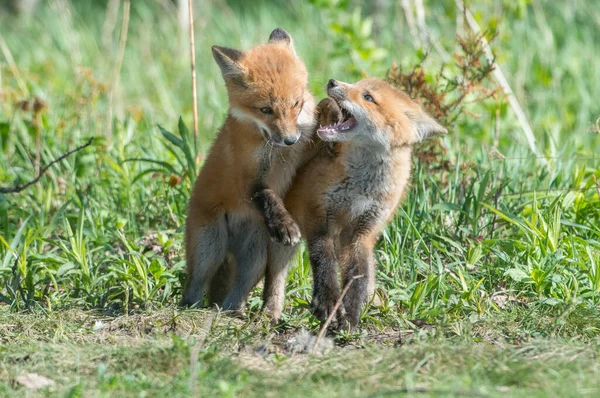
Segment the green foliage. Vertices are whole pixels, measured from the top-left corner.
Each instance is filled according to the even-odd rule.
[[[35,178],[35,158],[46,164],[93,135],[95,144],[54,165],[38,184],[19,194],[0,196],[0,301],[15,310],[40,308],[51,309],[78,305],[117,313],[172,305],[178,301],[184,265],[182,234],[189,194],[201,160],[223,118],[227,104],[222,79],[207,50],[212,43],[245,48],[265,40],[273,27],[282,26],[292,33],[299,54],[307,63],[316,93],[332,75],[348,80],[360,78],[362,72],[383,77],[402,47],[400,63],[408,71],[420,58],[420,51],[413,48],[405,26],[396,20],[402,11],[394,6],[384,15],[373,15],[349,1],[315,0],[309,5],[225,9],[203,2],[196,13],[217,20],[231,20],[228,26],[199,24],[197,36],[200,126],[198,149],[184,121],[191,121],[188,65],[184,40],[176,39],[176,16],[168,11],[159,19],[154,4],[135,4],[120,83],[113,94],[113,120],[108,120],[109,92],[114,66],[112,55],[118,40],[104,30],[104,11],[83,2],[72,5],[70,17],[56,7],[42,7],[38,14],[22,21],[1,20],[2,32],[20,73],[2,64],[2,101],[0,105],[0,181],[5,187]],[[441,325],[499,315],[508,302],[530,307],[596,309],[600,291],[600,208],[595,178],[600,178],[597,156],[598,134],[587,134],[600,109],[589,93],[599,91],[598,68],[590,68],[599,42],[592,40],[597,12],[578,5],[523,3],[524,10],[494,2],[494,10],[506,10],[511,17],[495,22],[498,35],[494,48],[519,100],[523,103],[549,166],[537,162],[520,141],[520,131],[510,108],[500,100],[465,109],[450,136],[442,140],[439,159],[417,149],[411,186],[407,198],[377,247],[379,299],[363,311],[364,326],[381,328],[418,319]],[[312,277],[306,253],[301,252],[289,277],[284,325],[319,327],[308,314]],[[455,10],[446,4],[428,4],[428,14],[437,17],[433,31],[448,50],[455,46]],[[425,82],[435,79],[442,60],[432,51],[423,67]],[[505,159],[488,157],[492,136],[490,125],[499,127],[499,147]],[[251,314],[261,307],[260,288],[248,299]],[[580,27],[578,35],[569,35],[560,14]],[[484,28],[493,16],[483,8],[474,10]],[[34,103],[34,96],[45,99],[46,107],[36,112],[24,104]],[[375,19],[390,30],[372,31]],[[48,24],[61,18],[71,18],[71,24]],[[552,37],[527,45],[530,37]],[[169,125],[181,115],[176,129]]]
[[[500,98],[465,107],[449,136],[427,149],[416,148],[411,187],[405,200],[377,246],[377,296],[363,311],[361,333],[336,335],[337,343],[365,349],[338,349],[324,357],[288,355],[282,345],[301,327],[315,332],[320,325],[308,312],[312,288],[312,275],[306,251],[300,251],[289,274],[283,322],[273,327],[261,314],[261,286],[251,294],[244,320],[207,311],[177,309],[184,266],[183,229],[190,190],[203,157],[224,117],[227,104],[224,85],[208,49],[214,44],[244,49],[265,41],[273,27],[281,26],[292,34],[299,55],[307,62],[311,91],[320,96],[329,77],[350,81],[366,75],[383,77],[394,61],[406,72],[422,59],[424,49],[415,48],[399,2],[390,2],[386,11],[376,13],[372,3],[347,0],[313,0],[309,3],[253,1],[195,2],[199,116],[198,148],[186,126],[192,120],[187,35],[179,30],[170,2],[134,2],[120,79],[109,100],[116,64],[121,14],[114,22],[103,7],[116,2],[48,2],[35,14],[20,20],[0,11],[0,44],[7,43],[0,56],[0,186],[7,187],[34,179],[37,169],[94,136],[94,144],[53,165],[37,184],[20,193],[0,196],[0,395],[201,396],[267,396],[275,391],[282,396],[456,395],[563,396],[597,395],[600,280],[600,171],[598,126],[600,81],[598,28],[600,11],[585,2],[492,1],[467,2],[482,28],[497,36],[492,48],[529,120],[548,165],[531,156],[511,108]],[[455,1],[425,2],[427,22],[432,34],[449,53],[457,50]],[[16,380],[29,372],[55,379],[56,387],[29,392]],[[424,82],[435,85],[442,58],[432,50],[422,68]],[[454,93],[461,88],[456,67],[443,70]],[[501,156],[488,155],[497,130]]]
[[[360,7],[356,7],[349,0],[311,0],[310,2],[320,10],[323,19],[329,30],[332,41],[333,51],[327,54],[327,58],[333,62],[339,62],[342,66],[343,70],[355,79],[359,79],[365,73],[377,75],[382,75],[385,71],[385,66],[382,62],[386,57],[388,52],[373,40],[373,18],[364,14]]]

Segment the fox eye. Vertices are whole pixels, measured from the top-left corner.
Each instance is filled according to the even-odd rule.
[[[301,100],[297,100],[294,105],[293,107],[295,108],[299,105],[300,101]]]
[[[273,114],[273,110],[269,107],[263,107],[259,109],[261,110],[260,111],[264,114],[269,114],[267,115]]]
[[[374,99],[373,98],[370,94],[364,93],[363,96],[364,99],[370,102],[375,103]]]

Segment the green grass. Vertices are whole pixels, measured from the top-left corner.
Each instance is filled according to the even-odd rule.
[[[474,342],[472,336],[442,335],[436,330],[404,331],[401,341],[397,331],[386,330],[383,340],[381,332],[354,344],[338,348],[324,356],[286,355],[283,348],[287,336],[268,332],[256,325],[243,325],[241,321],[225,317],[216,318],[206,311],[185,311],[160,310],[128,317],[112,318],[91,312],[63,311],[45,315],[38,313],[23,315],[18,319],[5,313],[0,314],[4,326],[0,338],[3,343],[0,392],[5,396],[21,394],[26,390],[15,381],[18,375],[30,373],[45,374],[58,384],[45,391],[54,395],[82,396],[187,396],[193,391],[202,396],[396,396],[400,395],[453,396],[596,396],[600,388],[598,380],[600,346],[582,336],[573,336],[569,339],[555,335],[552,339],[522,338],[517,344],[482,336],[479,332],[486,329],[486,325],[473,325]],[[518,311],[509,310],[503,316],[510,325],[512,316],[521,317]],[[493,328],[508,337],[514,332],[502,329],[500,321]],[[541,323],[543,331],[549,325]]]
[[[185,35],[179,33],[173,11],[147,2],[133,2],[126,49],[118,83],[112,88],[117,61],[121,18],[110,21],[101,2],[53,2],[20,21],[0,13],[0,44],[7,43],[0,56],[0,187],[23,183],[35,177],[38,138],[41,166],[94,136],[93,145],[54,165],[37,184],[18,194],[0,194],[0,394],[25,394],[15,378],[24,373],[38,373],[56,380],[56,395],[133,395],[190,394],[190,362],[198,361],[192,383],[202,395],[262,395],[272,392],[311,396],[334,391],[339,395],[459,395],[564,396],[597,395],[600,282],[600,197],[594,177],[600,179],[599,134],[590,132],[600,113],[600,106],[593,95],[599,92],[600,11],[589,1],[562,3],[532,1],[522,8],[510,2],[483,2],[473,9],[481,26],[499,34],[492,47],[531,123],[547,167],[528,150],[513,112],[501,98],[470,106],[442,143],[445,155],[431,162],[415,159],[412,186],[403,205],[377,247],[380,306],[364,309],[361,334],[337,336],[338,348],[323,358],[292,354],[273,348],[264,358],[255,352],[261,342],[277,348],[300,328],[316,331],[319,326],[307,311],[311,295],[311,275],[306,253],[301,253],[289,278],[283,323],[274,329],[260,319],[260,286],[249,300],[247,320],[219,316],[212,326],[203,324],[210,312],[180,311],[174,306],[180,295],[183,265],[182,233],[193,170],[183,148],[192,138],[183,125],[191,126],[191,101],[188,53]],[[368,20],[352,17],[352,5],[329,9],[325,1],[296,4],[197,2],[196,39],[200,125],[199,151],[204,155],[224,117],[227,101],[219,72],[209,52],[212,44],[243,48],[265,41],[274,26],[288,29],[309,70],[311,91],[321,98],[326,79],[356,80],[361,70],[381,77],[394,60],[408,69],[422,57],[422,50],[414,48],[400,8],[395,5],[376,18],[377,33],[364,35]],[[426,2],[429,28],[449,52],[455,48],[455,2]],[[488,156],[495,126],[499,126],[501,160]],[[434,50],[424,65],[430,79],[443,60]],[[38,114],[22,106],[22,101],[42,98],[47,106]],[[93,331],[96,320],[104,322],[105,328]],[[157,128],[159,124],[176,135],[168,136]],[[405,343],[395,348],[400,335]]]

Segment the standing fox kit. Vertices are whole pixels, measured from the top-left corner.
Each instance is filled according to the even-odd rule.
[[[299,172],[285,200],[286,207],[300,227],[302,234],[306,239],[313,273],[314,287],[311,307],[314,314],[323,323],[332,311],[341,294],[337,274],[338,263],[341,268],[343,285],[351,284],[332,322],[333,328],[350,326],[352,330],[358,325],[361,308],[369,293],[373,294],[375,259],[373,251],[377,238],[394,213],[409,181],[411,166],[411,145],[428,137],[446,133],[446,129],[440,125],[406,95],[382,80],[370,78],[351,84],[330,80],[327,86],[330,110],[336,109],[338,124],[317,128],[317,134],[322,140],[333,143],[333,154],[323,150]],[[278,258],[290,258],[295,248],[278,245],[272,247]]]
[[[201,305],[207,288],[209,301],[228,309],[240,309],[245,302],[247,295],[265,273],[266,265],[278,266],[283,263],[275,258],[267,258],[268,247],[275,244],[296,245],[300,238],[300,231],[285,208],[281,199],[288,189],[297,169],[312,150],[311,136],[315,129],[314,101],[307,89],[307,74],[304,64],[296,55],[291,37],[281,29],[276,29],[271,33],[268,43],[245,52],[216,46],[212,47],[213,56],[221,70],[227,89],[229,100],[229,112],[195,183],[189,205],[185,240],[187,267],[187,275],[181,305]],[[280,311],[278,293],[270,294],[269,286],[278,286],[284,283],[271,277],[285,278],[285,272],[267,273],[265,294],[273,299],[265,301],[265,306],[277,317]],[[217,275],[232,269],[236,271],[231,275]]]

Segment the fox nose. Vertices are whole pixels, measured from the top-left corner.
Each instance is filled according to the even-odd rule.
[[[328,80],[327,89],[331,89],[338,86],[338,82],[336,80],[332,79]]]
[[[283,140],[286,145],[290,146],[294,144],[299,140],[300,136],[301,135],[298,135],[294,137],[287,137]]]

